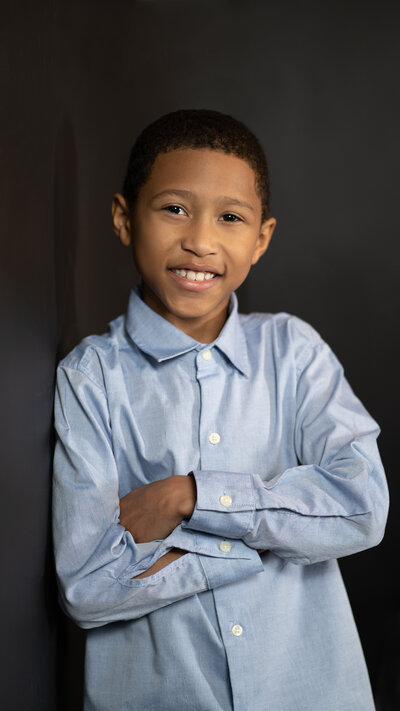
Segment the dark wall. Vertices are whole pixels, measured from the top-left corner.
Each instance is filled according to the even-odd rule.
[[[1,432],[4,437],[1,493],[2,553],[2,658],[8,660],[0,695],[2,709],[79,709],[80,636],[62,622],[56,608],[49,547],[48,518],[52,395],[55,362],[86,334],[105,331],[106,322],[124,310],[134,274],[129,255],[118,244],[110,227],[110,198],[120,187],[130,146],[139,130],[160,114],[182,107],[215,108],[241,118],[257,133],[265,147],[272,173],[273,211],[279,223],[269,251],[239,293],[242,310],[290,311],[310,321],[338,353],[353,387],[383,428],[380,443],[392,493],[392,510],[385,541],[378,548],[343,560],[341,565],[356,616],[380,710],[394,710],[399,641],[398,484],[394,474],[397,415],[395,395],[399,379],[395,276],[398,258],[399,72],[399,17],[395,4],[248,1],[242,0],[53,0],[16,4],[8,1],[3,12],[2,73],[7,112],[3,135],[1,232],[2,362]]]
[[[56,341],[56,317],[54,304],[52,158],[55,114],[52,98],[47,89],[52,79],[48,61],[51,30],[49,3],[42,3],[19,18],[12,10],[14,4],[8,3],[8,8],[2,8],[0,47],[2,56],[1,79],[2,124],[0,233],[1,237],[0,274],[1,296],[0,400],[1,462],[0,524],[1,616],[0,652],[1,666],[0,706],[7,711],[30,709],[49,711],[56,708],[56,611],[54,583],[52,579],[49,533],[49,483],[51,448],[51,420]]]

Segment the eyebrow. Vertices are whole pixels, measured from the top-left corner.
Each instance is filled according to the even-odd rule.
[[[160,192],[153,196],[152,200],[153,200],[159,197],[170,195],[175,195],[183,197],[191,198],[195,197],[193,192],[188,190],[178,189],[167,189]],[[226,202],[232,204],[238,205],[244,207],[248,209],[254,213],[255,211],[253,207],[245,201],[235,198],[228,196],[219,196],[215,201],[219,203]]]

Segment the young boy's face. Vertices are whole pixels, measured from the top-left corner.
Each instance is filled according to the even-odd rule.
[[[209,149],[184,149],[158,154],[149,179],[140,189],[133,217],[130,218],[124,197],[116,195],[113,203],[114,227],[124,245],[132,244],[135,262],[142,279],[142,298],[154,310],[187,334],[202,342],[209,342],[217,336],[226,319],[229,297],[245,279],[251,266],[256,263],[267,248],[275,226],[275,219],[271,218],[261,224],[261,201],[255,189],[255,174],[247,162],[233,155]]]

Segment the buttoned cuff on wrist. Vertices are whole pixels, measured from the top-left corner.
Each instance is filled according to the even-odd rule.
[[[255,506],[254,490],[251,475],[214,471],[201,471],[197,470],[192,473],[196,480],[197,494],[197,503],[190,519],[182,522],[182,527],[235,538],[242,538],[251,528]]]

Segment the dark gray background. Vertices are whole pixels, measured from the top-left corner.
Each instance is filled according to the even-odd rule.
[[[378,548],[343,560],[341,565],[355,613],[380,711],[398,708],[400,656],[398,562],[399,516],[397,469],[398,335],[397,282],[399,251],[398,189],[399,143],[399,14],[394,3],[328,2],[269,2],[236,0],[45,0],[15,3],[7,0],[2,4],[1,50],[4,116],[1,168],[1,391],[2,475],[1,492],[1,644],[2,674],[0,705],[5,711],[79,709],[82,634],[66,624],[57,608],[49,536],[52,395],[56,360],[87,333],[104,331],[108,321],[124,310],[134,275],[129,253],[119,245],[110,227],[110,198],[120,188],[130,147],[138,131],[159,115],[178,108],[211,108],[230,113],[251,126],[266,148],[272,176],[273,212],[279,222],[271,247],[239,294],[242,311],[289,311],[311,322],[331,345],[343,363],[352,386],[382,427],[380,446],[391,488],[392,504],[386,539]]]

